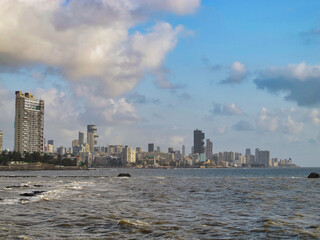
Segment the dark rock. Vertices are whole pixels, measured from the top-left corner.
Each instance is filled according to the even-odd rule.
[[[313,172],[309,174],[308,178],[320,178],[320,175],[317,173]]]
[[[42,193],[46,191],[33,191],[34,194],[37,195]]]
[[[36,187],[43,187],[43,185],[39,185],[36,184],[32,186]]]
[[[20,196],[24,196],[29,197],[35,196],[35,194],[33,193],[24,193],[20,194]]]
[[[30,186],[27,185],[20,185],[16,186],[9,186],[5,187],[6,189],[15,188],[26,188]]]
[[[23,193],[19,195],[21,196],[32,197],[40,194],[46,191],[34,191],[31,193]]]
[[[130,177],[132,176],[128,173],[119,173],[118,177]]]

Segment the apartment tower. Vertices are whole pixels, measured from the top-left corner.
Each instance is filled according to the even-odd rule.
[[[94,152],[94,147],[96,146],[97,142],[96,138],[97,139],[98,138],[97,129],[96,125],[87,125],[87,142],[89,146],[90,150],[90,152]]]
[[[35,99],[34,96],[29,93],[24,94],[20,91],[16,91],[15,118],[15,139],[14,150],[20,152],[43,152],[44,148],[44,140],[43,136],[44,126],[44,100]]]
[[[194,147],[193,151],[194,153],[198,153],[199,154],[204,153],[204,141],[203,141],[205,137],[204,133],[200,130],[196,129],[198,130],[194,130]]]

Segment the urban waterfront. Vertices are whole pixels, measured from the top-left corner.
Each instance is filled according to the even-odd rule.
[[[81,171],[22,171],[0,172],[0,203],[2,210],[0,221],[0,238],[11,239],[176,239],[320,239],[320,204],[319,179],[306,179],[310,172],[320,172],[320,168],[260,168],[232,169],[93,169]],[[117,178],[119,172],[130,173],[132,178]],[[31,197],[19,195],[34,192],[40,193]]]

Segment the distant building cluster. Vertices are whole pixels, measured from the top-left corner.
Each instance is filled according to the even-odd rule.
[[[44,101],[40,99],[35,99],[33,95],[16,91],[15,132],[14,150],[21,153],[28,152],[37,152],[50,154],[56,156],[75,159],[78,165],[86,164],[90,167],[194,167],[208,168],[213,167],[291,167],[295,166],[292,162],[291,158],[287,159],[270,158],[270,151],[256,148],[254,154],[251,153],[251,149],[247,148],[244,155],[241,153],[229,151],[214,153],[214,147],[213,142],[209,139],[205,139],[205,134],[200,130],[196,129],[193,133],[193,145],[191,149],[191,153],[187,156],[185,145],[182,145],[181,151],[168,146],[168,152],[161,152],[159,146],[155,147],[154,143],[147,143],[147,151],[144,151],[140,145],[134,149],[125,145],[115,145],[97,146],[98,132],[97,126],[93,124],[87,125],[86,138],[84,132],[78,131],[78,138],[73,140],[69,148],[62,146],[55,147],[54,140],[50,140],[46,141],[43,135],[44,127]],[[0,130],[0,150],[3,150],[3,134]]]

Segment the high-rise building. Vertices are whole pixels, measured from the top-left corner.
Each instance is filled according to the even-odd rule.
[[[203,131],[201,131],[197,129],[198,130],[194,130],[194,153],[198,153],[199,154],[204,153],[204,141],[203,141],[205,137],[204,133],[201,132]]]
[[[213,152],[213,143],[209,140],[211,139],[206,139],[206,148],[205,146],[206,153],[206,157],[207,159],[211,159]]]
[[[96,125],[87,125],[87,143],[88,143],[90,148],[90,152],[94,152],[94,148],[97,143],[97,140],[96,139],[98,138],[97,129]]]
[[[148,152],[154,152],[154,144],[153,143],[149,143],[148,146]]]
[[[247,155],[251,155],[251,149],[249,148],[247,148],[245,152],[246,157]]]
[[[185,145],[182,145],[182,157],[185,157]]]
[[[79,144],[79,140],[76,139],[72,141],[72,147],[78,146]]]
[[[168,149],[168,153],[174,153],[174,151],[173,147],[169,147]]]
[[[49,140],[48,139],[47,144],[49,144],[53,146],[54,146],[54,140]]]
[[[261,149],[257,148],[255,150],[255,164],[261,164],[260,160],[260,156],[259,155],[260,150]]]
[[[132,163],[135,163],[136,161],[136,151],[135,151],[131,148],[127,146],[126,145],[123,151],[122,162],[124,165]]]
[[[44,124],[44,100],[35,99],[34,96],[29,93],[24,94],[20,91],[16,91],[15,120],[15,142],[14,147],[15,151],[22,152],[43,152],[44,146],[43,138]]]
[[[3,149],[3,133],[0,129],[0,151],[4,150]]]
[[[62,146],[61,146],[57,148],[57,154],[61,156],[65,155],[66,153],[66,148]]]
[[[136,147],[136,151],[137,153],[141,153],[142,152],[142,148],[140,147]]]
[[[256,148],[255,153],[255,164],[262,165],[267,167],[270,166],[269,162],[270,156],[270,152],[268,151],[263,151],[258,148]]]
[[[83,145],[85,143],[84,138],[85,140],[84,133],[80,131],[79,132],[79,138],[78,136],[79,145]]]
[[[251,149],[249,148],[247,148],[245,152],[246,165],[247,164],[251,164]]]

